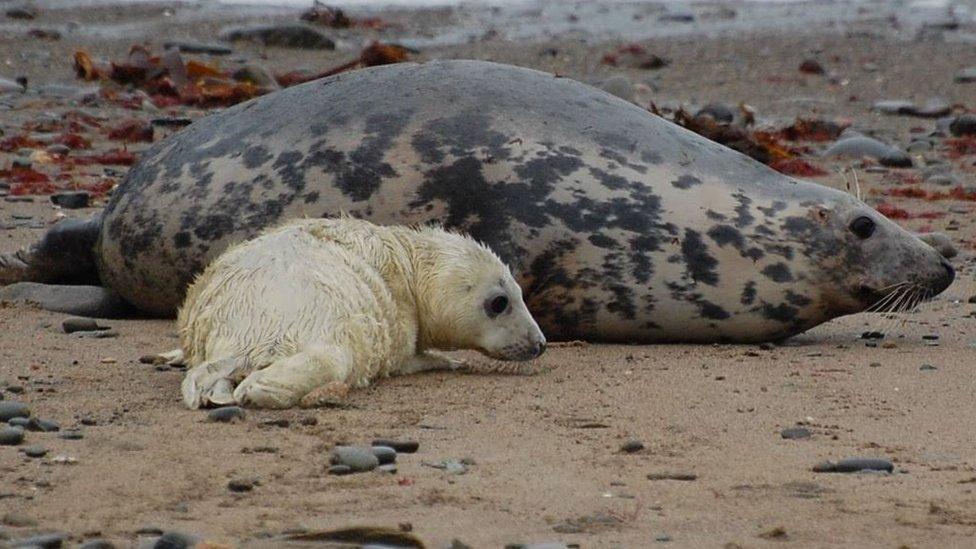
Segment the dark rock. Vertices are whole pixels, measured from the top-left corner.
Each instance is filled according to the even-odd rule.
[[[254,63],[250,63],[238,69],[234,72],[232,76],[236,81],[249,82],[262,89],[268,91],[274,91],[281,87],[271,72],[263,66]]]
[[[155,126],[168,127],[183,127],[192,123],[191,118],[181,117],[162,117],[158,118],[151,119],[151,124]]]
[[[380,465],[389,464],[396,461],[397,453],[393,448],[384,446],[372,446],[371,450],[378,460]]]
[[[620,447],[620,451],[624,453],[635,453],[642,450],[646,447],[643,442],[639,440],[628,440]]]
[[[152,525],[144,525],[139,528],[135,531],[136,535],[143,536],[160,536],[164,533],[162,529],[156,526]]]
[[[786,439],[793,440],[810,438],[811,434],[808,428],[800,427],[796,427],[792,428],[786,428],[781,431],[781,438]]]
[[[725,105],[713,103],[705,106],[696,113],[696,117],[703,116],[709,116],[717,122],[728,124],[733,123],[735,116],[735,111],[729,107]]]
[[[230,491],[239,493],[252,491],[255,485],[254,480],[244,479],[236,479],[229,481],[228,488]]]
[[[924,364],[918,369],[921,371],[934,371],[938,370],[938,368],[932,365],[928,364]]]
[[[61,192],[50,195],[51,202],[56,205],[66,209],[77,209],[89,207],[91,196],[89,192],[85,191],[70,191],[66,192]]]
[[[861,336],[862,339],[884,339],[885,335],[884,333],[876,331],[868,331],[862,333]]]
[[[0,445],[5,445],[9,446],[18,445],[24,440],[24,430],[22,427],[12,426],[0,427]]]
[[[0,93],[17,92],[24,92],[24,87],[19,84],[18,82],[4,78],[0,78]]]
[[[232,48],[224,44],[210,43],[204,43],[185,41],[169,41],[164,43],[164,48],[169,49],[175,49],[183,53],[205,54],[214,55],[228,55],[234,52]]]
[[[665,480],[688,481],[693,481],[698,479],[697,475],[692,473],[674,473],[666,472],[664,473],[651,473],[646,476],[650,480]]]
[[[335,49],[335,42],[320,31],[308,26],[297,24],[282,24],[278,25],[264,25],[228,28],[221,31],[219,35],[220,39],[230,41],[252,41],[260,43],[266,46],[275,46],[287,48],[308,49],[324,49],[331,50]]]
[[[19,417],[26,418],[30,417],[31,413],[30,408],[27,404],[16,401],[0,401],[0,422],[6,422],[11,419]]]
[[[379,460],[369,448],[365,448],[350,446],[336,446],[333,450],[330,462],[334,465],[346,465],[356,472],[362,472],[371,471],[380,465]]]
[[[0,288],[0,302],[7,302],[37,305],[44,310],[82,316],[101,318],[123,318],[132,316],[134,309],[117,295],[103,287],[95,286],[77,286],[44,284],[29,282],[20,282]]]
[[[976,82],[976,67],[971,67],[960,70],[954,77],[955,82],[960,83],[971,83]]]
[[[892,472],[894,468],[893,464],[889,460],[877,458],[847,458],[834,463],[827,461],[816,465],[813,469],[814,472],[824,472],[847,473],[866,471],[881,471]]]
[[[66,440],[79,440],[83,439],[83,433],[79,431],[75,430],[71,430],[60,433],[59,438]]]
[[[328,469],[328,473],[332,475],[341,476],[351,474],[354,472],[352,468],[346,465],[339,464],[333,465]]]
[[[419,442],[413,441],[398,441],[390,439],[377,439],[372,441],[372,446],[383,446],[393,448],[398,453],[414,453],[418,451],[419,447]]]
[[[154,544],[153,549],[188,549],[197,544],[201,540],[197,537],[192,535],[179,532],[174,532],[170,531],[163,534]]]
[[[18,512],[9,512],[0,517],[0,524],[7,526],[20,528],[37,526],[37,521],[29,516]]]
[[[825,69],[818,61],[811,59],[806,59],[801,63],[799,67],[799,71],[808,74],[816,74],[821,75],[826,73]]]
[[[971,136],[976,135],[976,114],[971,113],[967,113],[957,117],[950,123],[949,128],[950,132],[955,136]]]
[[[116,549],[116,546],[110,542],[102,539],[94,539],[84,542],[78,549]]]
[[[33,7],[27,6],[20,6],[18,7],[13,7],[6,10],[5,14],[7,17],[12,19],[29,20],[36,18],[38,12]]]
[[[875,139],[860,134],[844,137],[837,141],[822,154],[827,157],[836,156],[858,158],[868,157],[877,160],[880,164],[890,167],[909,167],[913,165],[911,159],[900,150]]]
[[[390,463],[381,465],[377,469],[377,471],[386,473],[391,474],[396,474],[398,470],[396,463]]]
[[[230,423],[246,420],[246,414],[243,408],[236,406],[227,406],[211,410],[208,414],[208,421],[215,422]]]

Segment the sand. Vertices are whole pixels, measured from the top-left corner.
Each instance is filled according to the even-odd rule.
[[[895,320],[864,314],[838,319],[769,349],[746,345],[674,346],[552,345],[531,375],[433,373],[388,380],[350,394],[346,408],[249,413],[242,424],[209,424],[203,412],[185,410],[179,400],[180,371],[139,363],[140,356],[178,346],[171,320],[105,320],[120,336],[112,339],[82,339],[60,332],[61,315],[21,306],[0,309],[0,384],[7,398],[30,403],[36,415],[82,431],[83,440],[65,440],[52,433],[28,433],[26,445],[41,444],[50,451],[44,459],[25,458],[16,447],[0,447],[0,537],[14,539],[38,532],[64,532],[72,542],[103,536],[125,547],[150,539],[135,532],[148,526],[197,534],[217,544],[244,545],[293,529],[407,525],[431,547],[444,547],[456,538],[475,548],[555,540],[587,547],[834,547],[970,547],[976,530],[976,434],[976,305],[966,301],[975,294],[973,202],[884,199],[909,211],[939,211],[939,218],[898,220],[911,229],[948,230],[960,250],[957,281],[942,296]],[[766,122],[787,121],[796,116],[844,117],[901,145],[934,129],[935,120],[872,114],[874,100],[942,98],[973,107],[976,84],[954,84],[952,74],[976,63],[972,44],[935,39],[915,40],[881,16],[848,23],[810,25],[801,32],[760,31],[719,36],[658,37],[640,43],[672,62],[658,71],[612,68],[599,62],[622,41],[572,37],[514,42],[498,39],[425,48],[419,58],[473,57],[523,64],[595,83],[619,73],[642,85],[637,101],[750,104]],[[73,82],[70,55],[79,47],[112,59],[126,52],[133,39],[67,34],[55,43],[0,36],[0,77],[27,76],[32,84]],[[169,37],[210,39],[219,23],[202,18],[168,25],[160,6],[127,10],[68,10],[48,14],[56,24],[77,20],[81,27],[114,21],[155,25],[150,41],[158,50]],[[421,451],[399,457],[397,474],[326,475],[330,448],[337,443],[366,443],[377,437],[417,440]],[[258,58],[276,70],[326,67],[351,57],[370,32],[343,31],[349,37],[339,51],[323,53],[235,46],[235,55]],[[896,465],[891,475],[813,473],[815,463],[847,457],[882,457]],[[26,214],[45,226],[64,214],[79,217],[94,210],[59,212],[42,197],[31,203],[0,202],[0,219]],[[0,115],[6,131],[42,113],[71,110],[65,101],[20,101]],[[868,199],[921,169],[859,174]],[[3,229],[4,252],[34,241],[43,228]],[[463,20],[463,15],[440,10],[438,18],[398,12],[405,25]],[[454,475],[422,464],[464,458],[475,461],[466,474]],[[817,58],[839,78],[803,75],[795,69],[804,58]],[[972,155],[953,163],[963,185],[976,186]],[[809,439],[784,440],[780,430],[802,424],[813,433]],[[859,334],[879,328],[889,346],[867,347]],[[253,491],[232,493],[229,480],[258,480]],[[627,455],[619,447],[632,438],[644,442],[644,450]],[[841,188],[845,178],[834,173],[814,180]],[[693,475],[695,480],[650,480],[661,473]],[[832,172],[841,164],[814,159]],[[56,456],[70,456],[75,464],[57,464]],[[468,353],[470,361],[488,366],[488,360]],[[6,167],[12,155],[0,153],[0,167]]]

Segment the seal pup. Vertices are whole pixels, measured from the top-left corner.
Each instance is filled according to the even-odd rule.
[[[528,306],[549,338],[626,342],[758,342],[785,338],[842,315],[863,311],[896,291],[931,296],[943,291],[954,279],[953,268],[937,251],[846,193],[790,177],[593,87],[540,71],[488,62],[451,60],[389,65],[342,74],[282,90],[208,116],[148,150],[113,195],[102,220],[43,241],[26,263],[55,261],[73,267],[97,263],[100,281],[144,312],[174,315],[188,284],[223,250],[289,218],[336,216],[341,210],[381,225],[433,222],[464,231],[490,247],[509,265],[524,290]],[[85,263],[72,253],[95,241],[94,252]],[[64,268],[64,277],[83,281],[85,272]]]
[[[508,269],[490,249],[467,237],[437,228],[382,227],[345,217],[337,219],[296,220],[227,250],[208,267],[191,286],[177,319],[184,358],[190,367],[182,384],[183,401],[190,408],[231,403],[270,408],[289,408],[314,389],[334,382],[362,388],[379,377],[456,367],[458,362],[430,350],[474,349],[500,360],[528,360],[539,356],[546,347],[545,337],[525,306],[520,289]]]

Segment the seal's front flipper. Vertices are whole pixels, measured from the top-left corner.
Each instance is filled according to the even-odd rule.
[[[128,318],[137,315],[137,311],[113,292],[100,286],[75,286],[44,284],[32,282],[20,282],[0,288],[0,302],[5,302],[35,305],[44,310],[94,318]]]
[[[41,240],[27,249],[0,255],[0,284],[10,284],[23,281],[32,282],[66,284],[99,284],[99,279],[94,252],[94,248],[98,238],[102,222],[102,213],[87,219],[65,219],[56,224],[44,234]]]

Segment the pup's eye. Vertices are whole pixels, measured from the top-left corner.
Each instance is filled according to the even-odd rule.
[[[509,307],[509,300],[507,296],[503,295],[498,296],[493,298],[485,303],[485,310],[489,318],[494,318],[505,312]]]
[[[865,216],[856,218],[852,221],[849,228],[855,235],[862,239],[867,239],[872,235],[875,229],[875,224],[873,220]]]

